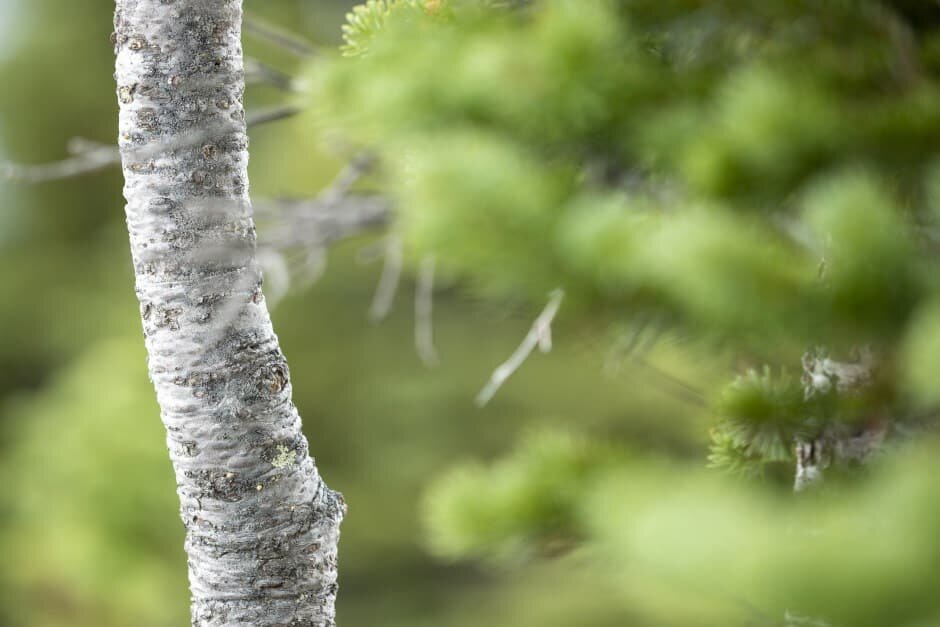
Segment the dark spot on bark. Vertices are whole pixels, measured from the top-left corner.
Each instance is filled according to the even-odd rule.
[[[198,488],[202,497],[220,500],[226,502],[236,502],[240,500],[250,491],[254,492],[254,484],[241,479],[237,473],[218,470],[200,470],[198,471],[186,471],[185,476],[192,480],[194,485]]]
[[[216,146],[212,144],[207,144],[202,147],[202,154],[204,158],[208,160],[213,159],[217,156],[218,150]]]
[[[338,522],[342,520],[347,512],[347,505],[343,495],[339,492],[331,490],[324,485],[323,488],[324,492],[323,497],[322,511],[331,519]]]
[[[120,86],[118,89],[118,93],[119,101],[124,104],[128,104],[132,102],[134,98],[134,94],[138,85],[135,83],[134,85],[124,86]]]
[[[177,331],[180,327],[179,322],[179,318],[182,313],[182,308],[167,308],[157,311],[156,326],[159,328],[166,327],[173,331]]]
[[[283,558],[290,555],[291,551],[291,544],[286,537],[281,536],[279,537],[269,537],[264,539],[257,547],[257,558],[264,560],[275,560],[279,558]],[[276,564],[266,564],[269,570],[278,565]]]
[[[166,212],[172,211],[174,209],[178,207],[178,203],[170,198],[164,197],[157,197],[150,200],[150,207],[152,210]]]
[[[126,167],[130,170],[134,172],[139,173],[149,171],[154,168],[154,164],[148,160],[144,162],[129,163]]]
[[[141,316],[143,320],[147,320],[151,317],[152,307],[150,303],[146,303],[141,306]]]
[[[191,388],[193,396],[200,399],[207,399],[212,403],[218,402],[222,398],[225,393],[224,386],[224,378],[222,374],[213,371],[211,372],[200,372],[194,373],[186,377],[178,376],[173,381],[175,385]]]
[[[196,242],[197,238],[195,233],[191,230],[183,228],[166,232],[166,242],[170,244],[173,248],[180,250],[188,250],[192,248]]]
[[[285,362],[268,364],[260,369],[258,373],[258,384],[261,391],[269,395],[274,395],[279,393],[284,390],[289,380],[289,376]]]
[[[136,114],[138,126],[146,130],[152,131],[157,130],[158,122],[158,118],[156,110],[147,106],[146,108],[142,108],[136,111]]]
[[[125,133],[122,137],[126,143],[135,146],[143,146],[148,142],[147,135],[141,132],[131,132]]]
[[[132,50],[137,51],[144,49],[147,45],[147,42],[145,38],[141,36],[134,36],[129,39],[128,48]]]
[[[187,457],[196,457],[199,453],[199,449],[198,444],[194,441],[186,441],[182,443],[181,448],[182,454]]]

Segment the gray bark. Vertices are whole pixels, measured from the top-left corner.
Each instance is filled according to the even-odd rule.
[[[325,486],[310,455],[292,399],[288,368],[273,331],[261,289],[262,278],[255,257],[255,232],[248,195],[246,130],[243,102],[244,74],[240,40],[241,0],[117,0],[115,31],[117,93],[120,106],[120,148],[125,179],[126,214],[149,363],[177,481],[188,556],[193,625],[335,626],[337,528],[346,510],[342,497]]]
[[[864,463],[879,451],[887,434],[888,424],[885,420],[874,419],[861,426],[835,423],[827,427],[819,437],[811,441],[799,440],[794,443],[796,465],[794,491],[802,492],[823,482],[825,470],[833,464]],[[803,384],[805,399],[834,392],[841,395],[855,394],[871,383],[875,369],[875,359],[868,348],[859,351],[858,360],[851,362],[839,362],[828,357],[821,348],[804,354],[802,361],[804,371]]]

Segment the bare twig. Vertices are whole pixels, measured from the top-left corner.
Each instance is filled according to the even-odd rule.
[[[73,138],[67,143],[70,156],[62,160],[44,164],[21,164],[10,162],[0,162],[0,180],[6,180],[30,183],[42,183],[76,177],[105,169],[120,164],[120,154],[117,146],[96,142],[82,138]],[[246,121],[249,128],[291,117],[299,113],[301,109],[291,106],[280,106],[248,114]],[[138,148],[135,156],[140,159],[145,159],[166,150],[198,144],[212,134],[212,130],[189,138],[184,142],[156,143]],[[223,129],[214,129],[219,133]]]
[[[66,144],[66,150],[71,155],[79,155],[101,149],[116,149],[113,145],[103,143],[81,137],[71,137]]]
[[[385,239],[383,265],[378,285],[370,307],[369,317],[374,323],[385,319],[391,310],[400,282],[403,264],[403,254],[401,238],[397,234],[391,233]]]
[[[299,36],[264,21],[255,16],[245,15],[243,21],[243,31],[274,45],[288,52],[301,56],[313,56],[317,54],[317,50],[314,45],[308,42]]]
[[[256,84],[258,83],[270,85],[280,90],[290,92],[298,90],[293,77],[255,58],[245,57],[245,75],[246,83],[251,84]]]
[[[656,366],[641,356],[636,356],[632,361],[651,375],[650,381],[666,393],[678,399],[700,408],[707,408],[708,404],[704,391],[680,378]]]
[[[366,174],[371,170],[375,162],[371,155],[363,154],[355,157],[344,167],[334,179],[332,183],[320,194],[320,198],[327,202],[334,202],[350,194],[352,187]]]
[[[495,369],[487,383],[476,397],[476,404],[481,407],[487,404],[494,396],[499,389],[518,369],[525,361],[537,346],[544,352],[548,352],[551,348],[551,325],[564,297],[564,292],[560,288],[553,291],[546,306],[535,320],[530,330],[514,353],[503,363]]]
[[[434,257],[430,255],[422,259],[417,278],[415,297],[415,349],[424,366],[432,367],[439,364],[439,357],[434,344],[433,333],[433,295],[434,275],[436,262]]]
[[[312,199],[284,199],[262,202],[255,206],[259,221],[271,223],[270,227],[263,236],[267,244],[280,249],[315,246],[324,247],[337,241],[387,226],[391,218],[390,204],[382,197],[357,195],[344,197],[331,201],[319,197]]]
[[[32,164],[0,163],[0,179],[4,179],[29,183],[40,183],[70,178],[97,171],[120,164],[120,155],[116,146],[96,144],[93,148],[87,145],[83,147],[88,150],[73,153],[70,157],[56,162],[41,164]]]
[[[784,617],[784,627],[831,627],[829,623],[822,619],[806,616],[799,615],[786,610]]]
[[[391,206],[385,198],[377,195],[351,195],[352,186],[369,170],[373,162],[371,157],[361,156],[354,159],[340,171],[331,184],[313,199],[282,199],[259,202],[255,208],[260,221],[270,220],[273,226],[265,235],[266,244],[279,249],[304,248],[310,247],[323,249],[333,242],[387,226],[391,220]]]
[[[264,284],[264,297],[269,307],[273,308],[287,293],[290,287],[290,280],[288,264],[284,256],[276,251],[266,248],[260,248],[257,253],[257,260],[262,269]],[[229,324],[234,317],[234,311],[226,312],[223,308],[222,315],[228,315],[218,327],[223,328]],[[250,285],[240,285],[247,290]]]
[[[305,284],[312,284],[325,272],[328,246],[337,241],[385,227],[391,220],[390,204],[382,197],[373,195],[354,195],[350,193],[354,183],[370,168],[371,160],[363,156],[354,160],[339,173],[332,183],[313,199],[282,199],[263,202],[256,205],[255,212],[262,227],[262,245],[267,249],[283,254],[299,253],[302,258],[300,262]]]
[[[247,126],[250,128],[255,127],[289,118],[297,115],[303,111],[301,108],[288,105],[283,106],[277,106],[247,114],[246,119]]]

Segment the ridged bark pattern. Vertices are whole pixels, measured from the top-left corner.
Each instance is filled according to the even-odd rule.
[[[334,626],[338,526],[346,510],[341,496],[327,488],[318,474],[293,403],[288,368],[275,336],[261,290],[262,278],[255,257],[255,233],[248,193],[243,64],[240,37],[242,0],[118,0],[115,17],[116,79],[120,113],[120,144],[125,180],[126,214],[149,362],[176,476],[186,537],[194,626]]]

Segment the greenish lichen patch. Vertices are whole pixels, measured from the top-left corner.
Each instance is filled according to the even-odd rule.
[[[271,461],[272,467],[280,469],[293,465],[296,461],[297,455],[296,451],[280,444],[277,448],[277,454]]]

